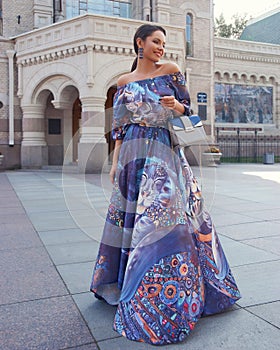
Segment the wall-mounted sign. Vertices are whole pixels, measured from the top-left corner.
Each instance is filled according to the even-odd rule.
[[[200,103],[207,103],[207,94],[203,92],[199,92],[198,94],[197,92],[197,102]]]

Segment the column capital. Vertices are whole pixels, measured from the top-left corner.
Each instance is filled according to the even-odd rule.
[[[29,105],[21,105],[21,106],[23,113],[23,119],[24,117],[33,118],[42,118],[46,117],[44,115],[45,109],[46,107],[42,105],[31,104]]]
[[[104,111],[106,98],[105,96],[93,96],[95,97],[89,96],[81,96],[80,99],[82,106],[82,111],[88,112],[86,111],[102,112]]]
[[[13,59],[16,52],[15,50],[6,50],[6,53],[9,59]]]
[[[54,107],[54,108],[59,109],[72,109],[73,104],[68,102],[69,101],[62,101],[56,100],[52,100],[51,102]]]

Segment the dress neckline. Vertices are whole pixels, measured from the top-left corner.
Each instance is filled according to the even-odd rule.
[[[148,78],[142,79],[129,82],[128,83],[117,86],[117,89],[120,89],[130,84],[137,83],[142,83],[148,81],[153,81],[159,78],[161,78],[175,76],[181,75],[182,77],[182,73],[179,71],[176,72],[167,74],[158,75],[150,78]]]

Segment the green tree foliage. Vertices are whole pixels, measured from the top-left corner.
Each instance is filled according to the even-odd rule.
[[[234,39],[238,39],[242,33],[249,19],[247,14],[241,15],[237,14],[237,13],[232,16],[231,19],[231,23],[227,24],[223,14],[222,12],[219,17],[215,18],[215,26],[214,30],[215,36],[220,37],[230,38]]]

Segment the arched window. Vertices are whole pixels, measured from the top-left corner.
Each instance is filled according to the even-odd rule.
[[[192,14],[188,13],[187,12],[186,19],[186,52],[187,56],[193,56],[193,18]]]

